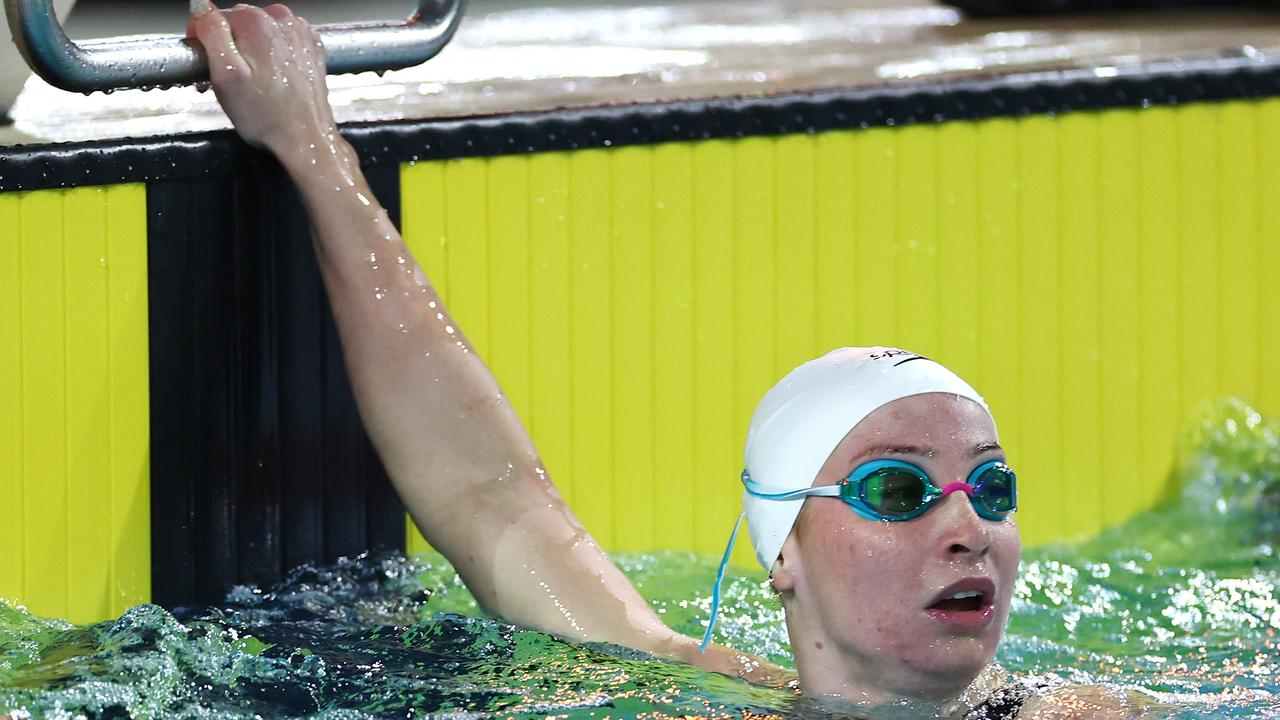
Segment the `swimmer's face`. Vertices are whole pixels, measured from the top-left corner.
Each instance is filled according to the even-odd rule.
[[[884,522],[865,520],[836,498],[809,498],[774,570],[774,583],[783,596],[793,643],[802,680],[840,672],[851,681],[902,696],[942,697],[963,689],[994,656],[1007,618],[1020,555],[1020,537],[1012,519],[996,522],[978,517],[965,493],[953,492],[933,505],[923,516],[910,521]],[[1005,459],[989,415],[974,401],[943,393],[902,398],[875,411],[849,432],[824,465],[814,485],[836,485],[860,464],[877,459],[903,460],[923,468],[938,486],[963,481],[982,462]],[[981,604],[990,606],[974,611],[967,602],[936,603],[954,585],[983,592]],[[827,684],[823,692],[846,693]]]

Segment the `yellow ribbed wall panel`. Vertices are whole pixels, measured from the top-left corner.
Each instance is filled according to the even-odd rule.
[[[1099,465],[1118,478],[1141,478],[1147,465],[1134,439],[1145,431],[1140,415],[1139,384],[1144,359],[1140,352],[1140,274],[1138,206],[1138,122],[1135,113],[1111,115],[1105,131],[1098,135],[1098,211],[1100,324],[1095,364],[1099,367],[1099,399],[1098,438],[1129,437],[1129,443],[1104,442],[1099,449]],[[1114,502],[1101,503],[1098,512],[1102,526],[1111,526],[1147,506],[1150,498],[1143,483],[1127,483]],[[1163,437],[1161,446],[1167,451],[1168,437]]]
[[[489,256],[493,274],[504,281],[501,289],[491,283],[489,287],[490,327],[486,362],[502,381],[504,394],[520,417],[527,418],[530,409],[529,346],[530,309],[527,301],[529,290],[528,213],[528,181],[527,166],[522,164],[508,164],[485,168],[488,211],[484,220],[488,221]]]
[[[855,180],[853,202],[855,217],[854,235],[855,263],[850,279],[855,289],[854,305],[856,335],[860,337],[892,337],[896,335],[897,288],[883,279],[896,277],[897,219],[895,209],[897,164],[895,156],[895,131],[879,127],[849,137],[854,146]],[[857,242],[856,238],[884,238],[884,242]],[[841,344],[854,344],[852,340]]]
[[[443,182],[444,192],[444,236],[448,245],[448,238],[464,238],[465,242],[456,242],[445,252],[446,272],[450,278],[463,278],[467,280],[451,286],[450,296],[459,310],[454,313],[454,318],[464,330],[467,343],[484,357],[489,357],[489,251],[487,239],[487,213],[486,170],[483,159],[464,159],[446,164]]]
[[[900,344],[936,357],[973,380],[991,404],[1022,483],[1020,525],[1029,544],[1079,536],[1121,522],[1167,495],[1178,424],[1204,400],[1239,392],[1265,412],[1280,412],[1280,380],[1264,369],[1280,365],[1280,320],[1264,309],[1280,304],[1280,293],[1261,270],[1279,264],[1280,100],[847,131],[415,164],[403,168],[405,232],[465,330],[492,345],[492,364],[531,430],[550,472],[588,528],[610,549],[688,548],[718,554],[737,511],[742,437],[757,399],[790,366],[841,344]],[[751,562],[746,542],[734,562]]]
[[[104,617],[117,617],[128,608],[151,597],[149,340],[147,226],[145,211],[145,190],[142,184],[106,187],[106,263],[109,295],[106,303],[109,363],[110,470],[111,502],[110,545],[114,554],[110,562],[111,591],[110,608]]]
[[[722,349],[730,352],[731,363],[726,364],[726,370],[732,368],[734,380],[733,407],[737,421],[749,417],[759,399],[777,379],[775,348],[780,329],[778,311],[778,243],[776,232],[778,177],[785,177],[785,171],[778,168],[775,150],[778,138],[749,138],[736,144],[733,155],[734,174],[730,181],[733,194],[733,213],[732,222],[734,302],[732,317],[727,318],[733,331],[732,344]],[[713,353],[719,348],[708,348]]]
[[[941,181],[937,164],[938,146],[938,128],[921,125],[904,128],[893,133],[896,141],[895,167],[895,203],[892,209],[868,208],[870,212],[891,211],[896,214],[896,273],[890,275],[897,298],[897,320],[895,336],[903,347],[920,348],[923,353],[936,355],[938,351],[939,300],[938,225],[938,187]]]
[[[733,224],[733,159],[737,144],[729,141],[717,140],[692,145],[693,175],[692,313],[694,326],[693,389],[694,444],[693,474],[688,480],[694,487],[694,548],[707,552],[721,552],[736,513],[735,505],[742,492],[737,482],[720,482],[707,479],[734,478],[740,470],[742,441],[738,415],[733,405],[734,385],[732,350],[733,334],[731,319],[735,302],[734,273],[735,247],[731,231]]]
[[[108,348],[109,328],[101,310],[101,299],[107,295],[108,277],[103,271],[106,259],[105,214],[105,192],[91,192],[69,198],[64,224],[65,237],[77,239],[78,248],[65,254],[65,321],[67,436],[83,438],[75,452],[68,446],[66,475],[68,480],[66,515],[82,520],[68,523],[66,540],[69,548],[78,548],[81,562],[75,573],[68,573],[67,615],[78,617],[107,617],[110,610],[108,586],[109,529],[107,523],[83,521],[100,515],[100,510],[111,506],[109,484],[82,480],[96,477],[101,468],[110,467],[109,427],[110,367]]]
[[[778,140],[773,138],[749,138],[734,145],[733,174],[731,180],[733,211],[731,230],[734,303],[731,316],[719,319],[729,324],[733,341],[722,348],[706,347],[703,352],[727,352],[730,362],[725,364],[725,371],[733,370],[732,402],[739,457],[746,423],[759,399],[777,379],[777,337],[779,332],[777,243],[776,231],[778,179],[786,175],[779,169],[775,152]],[[699,509],[722,527],[738,512],[737,503],[730,503],[727,508]],[[738,547],[735,561],[744,565],[750,558],[747,542]]]
[[[775,146],[776,168],[776,229],[775,264],[777,276],[776,301],[776,329],[772,344],[775,350],[772,364],[774,368],[790,368],[808,359],[809,349],[815,346],[817,333],[815,327],[818,284],[815,277],[815,164],[814,137],[806,135],[779,138]]]
[[[975,382],[995,411],[1001,442],[1009,449],[1011,461],[1020,462],[1024,451],[1023,440],[1038,428],[1024,423],[1017,390],[1022,384],[1024,350],[1021,344],[1009,340],[1019,336],[1016,314],[1024,284],[1018,268],[1023,252],[1019,242],[1020,189],[1017,171],[1021,149],[1016,137],[1017,122],[1007,119],[997,119],[977,125],[977,170],[974,182],[978,188],[979,274],[974,278],[982,288],[973,311],[977,317],[981,351]],[[1011,389],[1010,394],[998,395],[1001,387]],[[1025,485],[1031,478],[1027,475],[1021,484]]]
[[[816,337],[815,342],[818,347],[838,347],[854,332],[856,284],[854,280],[855,261],[855,217],[854,210],[855,188],[855,160],[852,136],[844,133],[828,133],[814,137],[814,178],[806,188],[813,196],[811,207],[814,213],[814,288],[822,288],[820,303],[817,292],[813,292]]]
[[[64,239],[62,196],[55,193],[33,193],[24,198],[18,210],[22,231],[17,239],[21,256],[21,355],[24,396],[22,405],[11,412],[20,412],[25,446],[20,471],[25,483],[22,532],[24,536],[25,570],[23,577],[23,599],[35,612],[66,617],[68,613],[67,580],[68,563],[67,472],[68,446],[66,369]]]
[[[1102,468],[1100,392],[1102,356],[1097,352],[1079,352],[1073,347],[1100,348],[1100,265],[1098,196],[1100,191],[1098,125],[1093,115],[1077,114],[1059,119],[1060,182],[1057,204],[1062,209],[1059,230],[1057,263],[1061,293],[1058,329],[1062,353],[1060,407],[1063,428],[1095,428],[1094,432],[1073,433],[1070,438],[1059,435],[1059,461],[1066,463],[1059,468],[1067,484],[1074,483],[1080,468]],[[1065,492],[1057,497],[1062,529],[1090,535],[1101,529],[1104,504],[1098,494]],[[1124,484],[1108,493],[1107,500],[1125,502],[1136,488]]]
[[[1220,386],[1218,351],[1222,348],[1219,341],[1217,232],[1221,219],[1218,215],[1218,198],[1223,189],[1219,181],[1219,164],[1218,127],[1226,118],[1224,108],[1211,106],[1190,106],[1177,112],[1177,177],[1179,182],[1177,212],[1179,239],[1177,296],[1182,300],[1178,313],[1178,341],[1183,361],[1179,367],[1178,383],[1184,394],[1184,402],[1198,403],[1210,400]]]
[[[664,351],[662,339],[654,334],[653,299],[655,295],[653,220],[657,210],[653,195],[653,149],[648,147],[628,147],[609,154],[609,234],[607,238],[611,246],[611,313],[605,324],[611,352],[609,389],[613,411],[610,423],[602,427],[612,429],[613,530],[609,545],[622,550],[641,550],[654,546],[654,425],[666,409],[654,405],[654,376],[655,354]],[[596,484],[592,476],[580,486],[579,496]],[[592,438],[577,435],[574,442],[592,442]],[[601,427],[589,428],[592,433],[601,433]],[[575,335],[585,329],[575,325]]]
[[[570,247],[581,238],[570,218],[570,203],[579,209],[589,199],[592,216],[607,217],[607,182],[592,174],[587,186],[570,185],[572,159],[568,153],[550,153],[529,157],[529,236],[525,239],[530,249],[530,313],[531,407],[527,421],[543,459],[564,496],[572,502],[577,484],[595,484],[595,478],[569,471],[573,433],[573,403],[579,397],[575,388],[586,382],[593,400],[609,393],[601,378],[609,366],[592,364],[592,354],[608,342],[607,337],[581,337],[570,332],[578,305],[572,302],[575,276]],[[605,272],[605,268],[588,268],[579,272]],[[580,191],[571,197],[570,187],[580,187]],[[467,238],[455,238],[454,242],[466,242]],[[607,240],[607,232],[596,237]],[[608,292],[607,284],[600,284],[603,291]]]
[[[1139,350],[1141,361],[1138,373],[1140,418],[1136,433],[1144,474],[1169,470],[1170,442],[1177,432],[1178,414],[1185,405],[1186,394],[1179,384],[1179,367],[1183,349],[1179,343],[1178,314],[1183,303],[1178,296],[1177,272],[1180,238],[1177,207],[1179,203],[1177,137],[1177,109],[1160,107],[1141,115],[1137,130],[1138,160],[1138,256]],[[1145,475],[1142,483],[1147,504],[1159,500],[1159,483],[1150,475]],[[1199,302],[1206,300],[1202,295],[1184,301]]]
[[[569,307],[561,310],[563,320],[549,330],[569,332],[571,328],[600,328],[600,333],[573,332],[569,337],[535,338],[533,342],[563,345],[553,352],[569,351],[569,356],[557,355],[550,358],[564,375],[553,378],[546,373],[536,387],[535,398],[563,398],[569,413],[555,417],[557,423],[568,426],[572,416],[572,429],[563,430],[564,446],[538,447],[546,464],[570,504],[581,515],[598,519],[595,528],[601,542],[611,545],[613,541],[615,484],[595,474],[595,468],[613,466],[615,434],[610,430],[613,404],[612,387],[613,350],[608,332],[613,304],[610,281],[614,274],[609,222],[611,197],[609,153],[590,151],[564,156],[568,167],[567,185],[556,188],[557,192],[568,192],[568,187],[577,188],[558,212],[568,213],[569,241],[565,247],[568,296],[557,295],[553,287],[540,290]],[[530,308],[535,333],[548,331],[544,323],[555,318],[537,318],[545,309],[535,302]],[[565,282],[551,276],[536,282]],[[579,491],[570,495],[571,487]]]
[[[974,311],[984,290],[984,280],[989,273],[980,265],[979,240],[982,234],[978,213],[979,187],[974,181],[974,169],[978,159],[978,137],[970,125],[948,124],[939,128],[937,135],[937,170],[940,180],[937,191],[937,297],[950,299],[940,305],[937,317],[939,334],[936,353],[959,373],[977,383],[982,352],[977,316]]]
[[[697,446],[693,410],[695,345],[692,301],[695,239],[692,220],[694,214],[692,149],[690,145],[668,144],[653,149],[653,275],[655,286],[653,297],[653,404],[661,411],[648,413],[653,424],[653,529],[655,540],[674,547],[694,547],[695,529],[697,499],[690,478],[696,477],[693,460]]]
[[[1219,180],[1223,189],[1239,188],[1245,192],[1217,192],[1215,211],[1220,223],[1218,233],[1232,241],[1216,243],[1219,253],[1215,279],[1220,293],[1216,322],[1219,326],[1222,361],[1216,391],[1252,398],[1258,395],[1259,351],[1256,330],[1262,307],[1273,313],[1275,307],[1257,304],[1259,278],[1258,274],[1259,216],[1256,195],[1246,189],[1258,188],[1257,113],[1243,105],[1230,105],[1223,109],[1215,140],[1220,149]]]
[[[20,409],[23,404],[22,361],[21,244],[17,241],[21,230],[19,207],[23,196],[15,194],[0,194],[0,469],[9,469],[0,472],[0,500],[6,516],[15,519],[18,527],[25,527],[25,491],[21,469],[24,463],[23,428]],[[12,599],[23,594],[25,569],[25,538],[23,532],[9,532],[5,563],[0,563],[0,596]]]
[[[38,614],[85,622],[109,618],[150,597],[148,336],[145,189],[139,185],[0,194],[0,378],[0,467],[6,468],[0,487],[5,510],[18,518],[0,577],[0,595],[22,603]]]
[[[1280,332],[1276,332],[1273,309],[1280,308],[1280,283],[1274,282],[1274,269],[1280,267],[1280,214],[1280,204],[1277,200],[1277,190],[1280,186],[1280,133],[1275,132],[1275,128],[1280,127],[1280,101],[1262,103],[1256,114],[1256,150],[1255,161],[1257,186],[1251,196],[1257,208],[1258,226],[1258,257],[1256,265],[1252,271],[1258,292],[1256,303],[1258,311],[1254,332],[1257,338],[1259,351],[1257,381],[1259,402],[1266,402],[1273,413],[1280,402],[1280,357]],[[1248,268],[1239,268],[1239,274],[1251,273]]]
[[[1061,126],[1048,117],[1033,117],[1016,124],[1015,141],[1018,145],[1017,176],[1019,185],[1016,223],[1020,293],[1009,315],[1010,327],[1021,348],[1022,384],[1010,398],[1019,403],[1023,434],[1019,445],[1010,444],[1010,455],[1025,482],[1019,484],[1020,519],[1029,527],[1052,537],[1061,536],[1063,497],[1060,482],[1037,482],[1044,478],[1065,476],[1060,453],[1062,429],[1061,400],[1063,389],[1061,371],[1060,306],[1065,300],[1060,280],[1060,202]],[[1005,389],[999,379],[990,379],[984,389],[998,420],[1002,403],[999,391]]]

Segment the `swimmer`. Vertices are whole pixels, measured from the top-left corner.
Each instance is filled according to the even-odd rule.
[[[1133,698],[1085,687],[1036,692],[1008,680],[992,662],[1008,613],[1021,549],[1014,518],[1015,481],[986,405],[968,385],[937,363],[899,350],[845,349],[803,365],[764,397],[747,441],[746,512],[756,551],[781,599],[797,667],[795,676],[752,655],[682,635],[666,626],[584,528],[561,497],[520,421],[370,190],[353,151],[337,130],[327,99],[323,51],[309,25],[282,5],[216,10],[204,0],[192,0],[191,32],[208,51],[212,88],[244,141],[273,153],[297,186],[311,224],[315,248],[362,421],[408,512],[429,542],[450,560],[485,611],[515,623],[575,640],[613,643],[768,685],[796,684],[805,695],[861,716],[958,717],[1141,717],[1144,710]]]

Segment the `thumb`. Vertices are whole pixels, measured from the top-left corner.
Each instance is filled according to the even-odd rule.
[[[210,12],[216,11],[217,9],[210,0],[190,0],[189,5],[190,12],[185,36],[190,39],[195,39],[197,36],[196,21],[198,17]]]
[[[210,79],[216,91],[220,86],[229,87],[247,79],[251,73],[251,68],[237,48],[233,33],[224,13],[212,9],[191,17],[191,23],[195,38],[203,47],[209,62]]]

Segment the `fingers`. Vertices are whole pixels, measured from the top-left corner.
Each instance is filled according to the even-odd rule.
[[[236,46],[232,29],[223,13],[212,11],[205,11],[191,19],[191,28],[194,35],[204,47],[207,55],[211,79],[216,84],[234,82],[237,77],[247,75],[250,69]]]
[[[292,25],[296,38],[295,48],[301,64],[314,80],[323,81],[326,75],[326,59],[324,47],[318,35],[303,17],[294,16]]]
[[[310,50],[318,45],[318,38],[307,21],[303,18],[295,15],[285,4],[273,4],[262,9],[279,24],[292,30],[296,43],[296,51]]]
[[[283,34],[289,37],[292,45],[305,45],[304,41],[306,36],[302,31],[307,26],[304,20],[295,16],[289,8],[282,4],[274,4],[263,8],[263,11],[275,21],[279,27],[283,28]],[[298,52],[296,46],[293,51]]]
[[[228,10],[224,10],[222,14],[226,19],[237,42],[245,55],[252,57],[255,49],[268,46],[276,32],[276,21],[261,8],[244,4],[239,4]]]
[[[261,57],[283,49],[279,44],[283,40],[289,54],[302,52],[310,58],[318,44],[318,39],[307,22],[295,16],[287,6],[278,4],[260,8],[242,3],[221,12],[207,0],[190,0],[192,14],[188,28],[188,37],[198,38],[209,53],[212,79],[217,82],[216,68],[221,72],[239,72],[253,69]],[[228,61],[215,63],[215,59]]]
[[[262,8],[265,12],[277,21],[287,25],[291,23],[295,17],[291,10],[286,6],[282,4],[275,4]]]
[[[323,48],[318,36],[304,18],[297,16],[284,4],[273,4],[262,9],[279,25],[285,29],[285,35],[291,35],[291,53],[299,64],[320,77],[324,77],[324,61]]]

